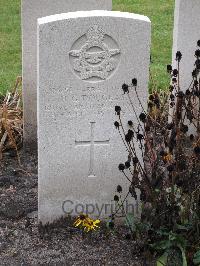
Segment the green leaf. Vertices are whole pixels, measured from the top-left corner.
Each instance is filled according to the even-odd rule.
[[[183,265],[181,266],[187,266],[187,261],[185,251],[181,245],[178,245],[179,249],[180,249],[182,254],[182,258],[183,262],[182,261]]]
[[[169,236],[169,240],[171,241],[174,246],[180,247],[180,246],[184,248],[186,247],[187,242],[185,238],[180,234],[176,234],[172,232],[170,232]]]
[[[179,262],[181,266],[187,266],[187,262],[185,253],[184,249],[180,246],[177,246],[177,248],[179,248],[181,252],[181,258],[176,252],[176,257],[174,253],[172,257],[171,251],[172,253],[174,249],[174,247],[172,247],[165,252],[157,261],[156,266],[165,266],[172,265],[173,261],[177,260],[177,258]],[[181,261],[179,261],[180,258]]]
[[[199,266],[200,266],[200,250],[199,250],[194,254],[193,261],[194,265]]]
[[[156,265],[157,266],[167,266],[168,252],[167,251],[157,260]]]
[[[156,250],[166,250],[170,248],[171,246],[171,242],[168,240],[163,240],[161,241],[153,244],[150,246]]]
[[[176,229],[177,229],[185,231],[189,231],[192,227],[192,225],[187,223],[187,224],[182,225],[178,224],[176,224]]]
[[[125,219],[126,217],[125,224],[126,226],[130,227],[132,231],[136,231],[136,225],[135,227],[136,219],[137,218],[135,218],[133,213],[127,213]]]

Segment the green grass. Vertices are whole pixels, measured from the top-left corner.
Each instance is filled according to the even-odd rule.
[[[113,9],[116,10],[132,12],[146,15],[152,20],[152,62],[151,69],[152,75],[158,86],[160,88],[164,89],[168,83],[168,76],[166,73],[166,64],[171,63],[172,32],[173,26],[173,18],[174,0],[113,0]],[[14,83],[17,76],[21,74],[21,40],[20,17],[20,0],[0,0],[0,92],[4,93],[13,86]]]
[[[17,75],[21,75],[21,40],[20,17],[20,0],[0,0],[0,92],[5,93],[8,89],[12,88],[15,81]]]
[[[172,59],[172,48],[173,26],[174,4],[174,0],[114,0],[114,10],[126,11],[145,15],[149,17],[152,23],[152,40],[151,55],[152,59],[151,72],[153,79],[156,83],[159,89],[164,89],[168,86],[169,80],[169,76],[166,72],[166,65],[171,63]]]

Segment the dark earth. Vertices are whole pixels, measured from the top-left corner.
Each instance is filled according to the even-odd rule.
[[[0,162],[0,236],[0,265],[82,265],[121,265],[145,266],[156,265],[153,263],[148,263],[140,253],[140,247],[135,243],[133,239],[129,239],[128,230],[125,226],[119,226],[111,231],[104,226],[98,231],[86,234],[83,234],[80,230],[73,227],[74,219],[64,218],[51,225],[43,227],[37,223],[37,188],[38,184],[37,173],[37,158],[35,154],[20,152],[21,165],[19,165],[15,152],[11,151],[3,154],[3,158]]]

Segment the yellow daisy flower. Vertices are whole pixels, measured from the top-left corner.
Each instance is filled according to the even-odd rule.
[[[100,227],[99,226],[100,220],[94,220],[88,217],[88,215],[82,214],[78,216],[74,223],[75,228],[76,227],[79,227],[84,229],[84,231],[88,232],[94,230],[95,230]]]

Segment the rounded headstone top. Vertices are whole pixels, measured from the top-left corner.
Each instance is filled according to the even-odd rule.
[[[81,11],[65,13],[57,14],[40,18],[38,20],[38,24],[40,25],[52,22],[63,20],[80,18],[91,17],[108,17],[125,18],[130,19],[139,20],[147,22],[151,22],[149,18],[147,16],[131,13],[127,12],[113,11],[97,10],[94,10],[90,11]]]

